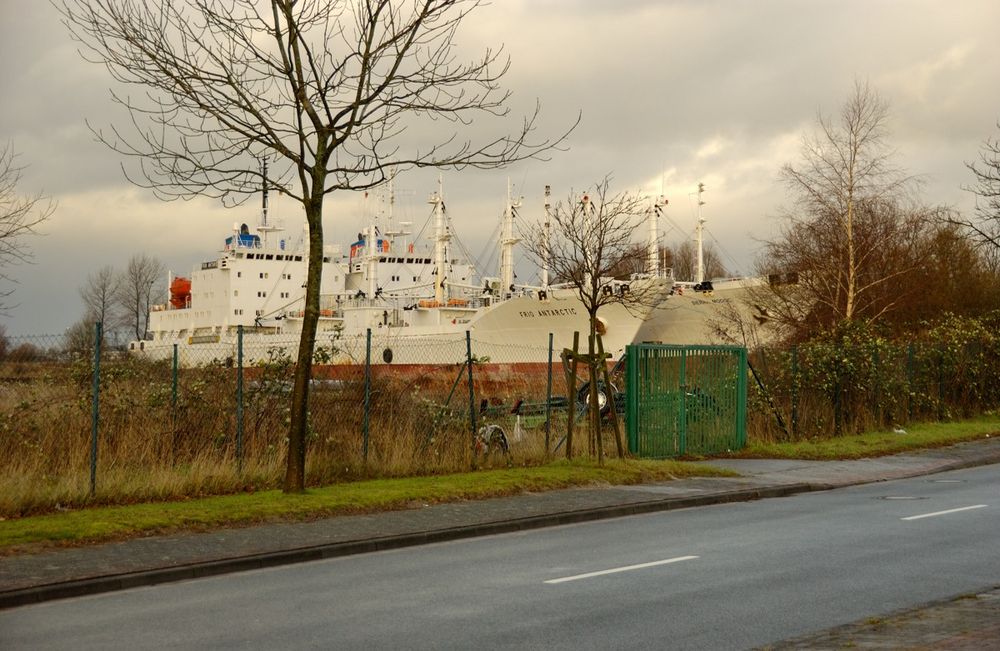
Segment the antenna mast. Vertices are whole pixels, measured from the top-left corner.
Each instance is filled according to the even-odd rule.
[[[699,182],[698,187],[698,222],[696,230],[697,256],[696,282],[701,284],[704,280],[704,264],[703,241],[703,225],[705,221],[702,215],[702,207],[706,203],[701,199],[705,188],[704,184]]]

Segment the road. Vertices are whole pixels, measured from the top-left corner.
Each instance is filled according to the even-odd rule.
[[[790,497],[622,518],[343,558],[42,604],[0,612],[0,649],[209,648],[437,649],[446,648],[578,649],[595,648],[739,649],[752,647],[1000,583],[1000,465]]]

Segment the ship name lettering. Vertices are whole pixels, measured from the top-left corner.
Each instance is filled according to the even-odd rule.
[[[541,316],[557,316],[576,315],[576,308],[561,308],[559,309],[551,309],[539,310],[538,315]]]

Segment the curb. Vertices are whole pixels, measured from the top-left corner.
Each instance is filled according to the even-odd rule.
[[[723,492],[707,495],[663,499],[620,505],[564,512],[362,540],[333,543],[142,571],[108,575],[9,591],[0,593],[0,610],[50,601],[245,571],[420,545],[620,517],[711,505],[787,496],[832,488],[821,484],[798,483]]]
[[[113,574],[0,592],[0,610],[60,599],[97,594],[251,570],[456,540],[634,515],[736,502],[750,501],[928,475],[1000,463],[1000,452],[975,457],[948,461],[933,469],[924,469],[889,478],[858,479],[846,482],[808,482],[774,485],[694,496],[669,498],[549,514],[360,540],[332,543],[135,572]]]

